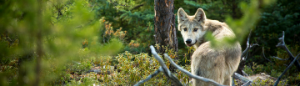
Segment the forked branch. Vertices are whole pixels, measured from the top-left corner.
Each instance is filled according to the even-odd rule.
[[[173,74],[172,75],[170,71],[165,64],[163,60],[163,59],[160,58],[160,57],[155,50],[155,49],[151,44],[150,48],[153,55],[159,62],[161,66],[161,67],[152,74],[148,76],[145,80],[142,80],[135,84],[134,86],[138,86],[149,80],[159,73],[160,72],[165,72],[163,73],[177,85],[175,86],[179,85],[177,86],[183,86],[183,85]],[[205,78],[200,76],[197,76],[192,74],[186,70],[177,65],[167,54],[164,54],[165,57],[169,60],[172,65],[181,71],[186,74],[190,77],[195,79],[202,80],[202,81],[212,83],[213,85],[220,86],[225,86],[223,85],[222,85],[210,79]]]
[[[157,71],[150,75],[144,80],[142,80],[135,84],[134,86],[138,86],[143,83],[149,80],[154,76],[158,74],[159,72],[163,72],[170,80],[174,82],[175,85],[176,83],[176,86],[183,86],[183,85],[177,77],[173,75],[167,67],[162,58],[160,58],[160,57],[155,50],[155,49],[152,45],[150,46],[151,52],[155,58],[156,59],[157,59],[161,66],[160,67]]]
[[[256,46],[260,46],[257,44],[252,44],[250,45],[249,41],[250,43],[250,36],[251,38],[252,29],[249,33],[246,44],[246,48],[242,53],[240,63],[238,68],[236,72],[241,74],[244,75],[249,75],[244,72],[243,71],[248,54],[248,51],[252,48]]]
[[[155,58],[156,59],[158,60],[161,66],[161,67],[152,74],[148,76],[145,80],[142,80],[135,84],[134,86],[138,86],[149,80],[159,73],[160,72],[162,72],[177,85],[182,86],[183,84],[172,74],[171,73],[169,69],[167,67],[164,62],[160,57],[155,50],[155,49],[151,44],[150,48],[152,53]],[[222,85],[213,80],[209,79],[199,76],[191,74],[190,72],[184,69],[178,65],[166,54],[164,54],[164,55],[174,67],[178,69],[189,76],[189,77],[199,80],[209,83],[210,83],[216,86],[224,86],[226,85]],[[252,81],[249,80],[241,75],[237,74],[234,74],[234,77],[238,79],[241,79],[244,83],[245,81],[245,84],[252,82]]]
[[[166,54],[164,54],[164,55],[174,67],[186,74],[190,77],[195,79],[210,83],[216,86],[225,86],[223,85],[222,85],[218,83],[213,80],[205,78],[200,76],[194,75],[188,71],[184,69],[179,66]]]
[[[144,83],[152,78],[162,71],[163,71],[163,70],[161,66],[159,69],[154,72],[154,73],[150,75],[145,79],[140,81],[133,86],[138,86]]]
[[[288,53],[289,57],[289,60],[293,61],[294,60],[294,56],[293,55],[289,50],[286,45],[284,39],[285,35],[284,37],[285,34],[283,30],[282,34],[283,33],[282,37],[279,38],[279,43],[275,46],[278,47],[285,49]],[[297,60],[294,64],[297,68],[298,69],[300,70],[300,65],[298,61]]]
[[[250,43],[250,39],[252,31],[252,30],[251,30],[248,36],[246,46],[247,46],[245,50],[242,52],[242,56],[240,57],[244,57],[246,54],[247,52],[248,54],[249,49],[253,48],[255,46],[259,46],[259,44],[252,44],[250,45],[249,41]]]

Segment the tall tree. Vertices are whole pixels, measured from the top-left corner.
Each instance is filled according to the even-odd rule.
[[[172,49],[176,52],[178,51],[178,44],[176,34],[175,22],[174,7],[174,0],[154,0],[155,7],[155,15],[154,19],[155,23],[154,22],[155,30],[155,36],[156,44],[159,44],[160,48],[158,49],[159,53],[164,53],[165,51],[163,50],[166,50],[161,47],[163,46],[167,46],[167,48]]]

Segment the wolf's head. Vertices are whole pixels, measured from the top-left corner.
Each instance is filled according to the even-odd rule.
[[[205,26],[204,26],[206,18],[206,16],[203,10],[204,9],[198,8],[197,12],[193,16],[189,16],[182,8],[179,8],[177,13],[178,17],[178,30],[182,32],[181,33],[183,37],[184,41],[187,46],[192,46],[198,42],[201,42],[202,37],[203,37],[206,32]]]

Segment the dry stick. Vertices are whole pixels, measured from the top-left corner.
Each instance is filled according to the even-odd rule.
[[[278,78],[273,86],[277,86],[281,78],[287,71],[297,60],[300,54],[300,52],[296,57],[290,64],[283,72]]]
[[[168,69],[163,60],[163,59],[160,58],[160,57],[155,50],[155,49],[152,45],[150,46],[151,52],[155,58],[156,59],[157,59],[163,69],[163,72],[168,76],[170,76],[171,72],[169,71],[168,70]]]
[[[213,80],[209,79],[199,76],[194,75],[192,74],[188,71],[184,69],[179,66],[166,54],[163,55],[168,59],[171,64],[179,70],[186,74],[190,77],[195,79],[200,80],[202,81],[211,83],[217,86],[224,86],[226,85],[222,85],[218,83]]]
[[[283,59],[275,56],[270,57],[272,58],[283,61],[288,60],[288,57],[287,59]]]
[[[245,50],[242,52],[242,56],[240,57],[244,57],[248,51],[250,49],[255,46],[259,46],[259,44],[254,44],[250,45],[249,43],[252,31],[253,30],[251,30],[248,36],[246,46],[247,46]]]
[[[280,47],[285,49],[288,53],[289,57],[290,55],[289,60],[293,61],[294,60],[294,56],[293,55],[289,50],[286,45],[284,39],[284,34],[285,34],[283,30],[283,36],[279,38],[279,42],[276,46],[276,47]],[[300,69],[300,65],[298,61],[297,60],[294,64],[298,69],[299,71]]]
[[[247,59],[248,51],[255,46],[260,46],[257,44],[252,44],[250,45],[249,41],[250,43],[250,38],[251,36],[252,30],[250,30],[247,40],[246,44],[246,48],[242,53],[240,63],[238,68],[236,72],[240,73],[244,75],[249,75],[244,72],[243,71],[246,59]],[[235,76],[234,78],[236,78]]]
[[[270,59],[266,58],[264,52],[264,46],[262,49],[263,52],[262,53],[264,58],[270,62],[273,63]]]
[[[163,71],[162,67],[160,67],[160,68],[150,75],[145,79],[140,81],[133,86],[138,86],[149,80],[155,76],[162,71]]]
[[[162,72],[170,79],[177,85],[179,86],[183,86],[183,85],[177,78],[177,77],[172,74],[171,73],[170,71],[165,64],[163,60],[163,59],[160,58],[160,57],[155,50],[155,49],[151,44],[150,48],[153,55],[159,62],[161,66],[163,71]]]
[[[252,31],[253,30],[250,30],[247,40],[246,45],[246,49],[242,52],[242,56],[240,57],[244,57],[248,51],[249,49],[249,44],[250,38]]]
[[[252,31],[253,30],[251,30],[248,36],[246,44],[246,49],[242,52],[240,64],[237,71],[244,75],[242,70],[244,69],[245,62],[247,58],[248,57],[245,58],[246,55],[248,55],[248,51],[255,46],[260,46],[257,44],[252,44],[250,45],[249,41],[250,43],[250,39]]]
[[[237,73],[234,73],[233,78],[235,78],[239,79],[244,83],[246,83],[250,81],[251,83],[252,81],[248,79],[245,77],[244,77],[241,75]]]

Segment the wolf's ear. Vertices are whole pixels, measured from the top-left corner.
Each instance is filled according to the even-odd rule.
[[[179,8],[177,13],[178,19],[178,23],[185,21],[188,19],[187,16],[186,12],[181,8]]]
[[[206,19],[206,16],[202,8],[198,8],[196,13],[195,14],[195,19],[197,22],[204,23]]]

